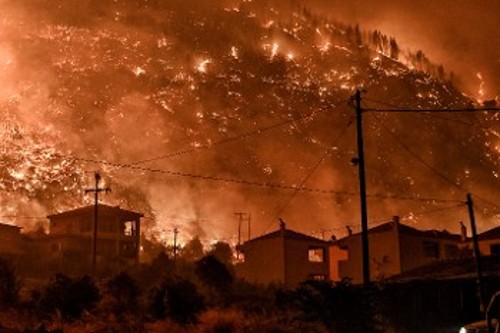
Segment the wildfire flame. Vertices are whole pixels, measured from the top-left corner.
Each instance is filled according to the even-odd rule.
[[[485,84],[482,73],[481,72],[477,72],[476,76],[479,80],[480,81],[479,85],[478,94],[481,100],[484,98],[485,92]]]

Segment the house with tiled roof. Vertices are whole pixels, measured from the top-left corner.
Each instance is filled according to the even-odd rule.
[[[24,253],[24,244],[22,236],[20,232],[22,228],[17,226],[6,224],[0,223],[0,256],[5,257],[12,258],[16,258]]]
[[[479,250],[482,256],[500,256],[500,226],[498,226],[481,233],[477,235],[479,246]],[[468,241],[472,244],[472,239]],[[472,248],[472,245],[469,246]]]
[[[453,234],[445,230],[420,230],[400,223],[398,216],[391,221],[377,226],[368,230],[370,277],[372,281],[379,280],[400,274],[437,261],[451,259],[460,257],[463,238],[460,234]],[[331,276],[332,280],[350,279],[355,284],[362,282],[362,248],[361,233],[351,234],[332,243],[330,248],[331,262]]]
[[[242,255],[242,261],[236,265],[236,272],[237,276],[249,282],[263,284],[277,283],[289,288],[294,288],[301,282],[312,279],[319,280],[325,280],[329,279],[329,268],[328,247],[329,243],[323,240],[300,233],[286,228],[285,222],[281,221],[279,230],[264,235],[250,240],[238,248]]]
[[[62,266],[70,266],[76,262],[83,267],[87,266],[91,261],[93,250],[95,205],[91,205],[46,216],[49,220],[49,234],[44,239],[39,241],[41,249],[46,255],[47,259],[60,262]],[[135,263],[139,260],[141,220],[143,214],[113,206],[98,204],[98,214],[96,252],[97,262],[105,265],[113,262],[124,263]]]

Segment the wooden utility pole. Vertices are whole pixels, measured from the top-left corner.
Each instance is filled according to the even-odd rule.
[[[353,98],[355,102],[357,125],[357,143],[358,155],[355,161],[357,163],[359,170],[360,201],[361,211],[362,247],[363,279],[363,283],[366,288],[370,285],[369,249],[368,232],[368,217],[367,208],[366,189],[365,170],[364,149],[362,125],[362,115],[363,111],[361,107],[361,92],[358,88]]]
[[[239,260],[240,254],[240,250],[239,250],[241,243],[241,230],[242,222],[245,220],[247,220],[249,225],[248,230],[249,233],[250,231],[250,219],[248,214],[243,212],[236,212],[235,215],[238,216],[238,230],[237,249],[237,260]]]
[[[247,241],[249,241],[251,237],[251,214],[249,213],[247,218],[248,222],[248,230]]]
[[[94,197],[94,212],[93,231],[92,254],[92,274],[95,275],[96,273],[96,267],[97,247],[98,225],[98,210],[99,192],[104,192],[108,193],[112,190],[109,188],[100,188],[99,185],[101,178],[100,174],[95,171],[95,188],[91,189],[85,189],[85,193],[93,192],[95,196]]]
[[[482,274],[481,259],[477,234],[475,219],[474,208],[473,204],[472,195],[467,193],[467,199],[466,203],[468,207],[468,209],[470,220],[473,242],[473,248],[475,260],[476,268],[476,276],[477,290],[480,306],[480,310],[483,314],[485,312],[484,293]]]

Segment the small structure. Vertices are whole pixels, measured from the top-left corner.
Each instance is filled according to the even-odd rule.
[[[369,242],[370,268],[370,276],[372,281],[386,278],[441,260],[460,258],[462,240],[461,234],[452,234],[447,231],[429,230],[424,231],[402,224],[397,216],[391,221],[380,225],[369,230],[368,234]],[[362,283],[362,251],[361,232],[332,242],[330,249],[331,261],[331,276],[332,280],[350,279],[355,284]]]
[[[98,204],[97,257],[98,262],[137,262],[139,258],[140,240],[140,220],[143,214],[123,209],[119,207]],[[85,264],[90,262],[93,246],[94,205],[47,216],[50,222],[48,244],[51,259],[74,259],[85,260]]]
[[[250,282],[263,284],[276,283],[282,284],[287,288],[294,288],[300,283],[307,280],[325,280],[329,279],[328,242],[303,234],[287,229],[284,222],[281,220],[280,229],[276,231],[253,239],[246,242],[239,248],[244,257],[243,262],[236,265],[236,274],[240,277]]]

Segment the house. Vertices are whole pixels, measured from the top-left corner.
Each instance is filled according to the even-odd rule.
[[[488,230],[477,235],[478,242],[480,254],[484,256],[500,256],[500,226]],[[472,239],[469,238],[470,248],[472,248]]]
[[[309,279],[324,280],[329,279],[328,242],[303,234],[287,229],[284,222],[281,221],[279,230],[264,235],[250,240],[243,244],[239,249],[244,257],[243,262],[236,264],[236,275],[250,282],[263,284],[276,283],[284,285],[287,288],[295,288],[299,283]]]
[[[377,280],[396,275],[441,260],[458,258],[461,252],[462,236],[457,234],[452,234],[447,231],[430,230],[422,231],[400,223],[399,218],[395,216],[392,221],[376,226],[368,231],[370,276],[371,280]],[[361,233],[351,234],[346,237],[335,241],[330,245],[331,267],[331,280],[351,279],[354,284],[362,283],[363,270],[362,265],[362,246]]]
[[[0,223],[0,256],[11,258],[16,258],[20,256],[24,253],[24,245],[23,238],[20,232],[22,228],[21,227],[5,224]]]
[[[96,253],[98,262],[115,262],[128,263],[137,262],[139,258],[140,240],[140,220],[143,214],[123,209],[119,207],[99,204],[98,208]],[[64,261],[82,261],[90,264],[93,251],[94,217],[94,205],[80,208],[47,216],[49,220],[49,234],[43,246],[50,259]]]

